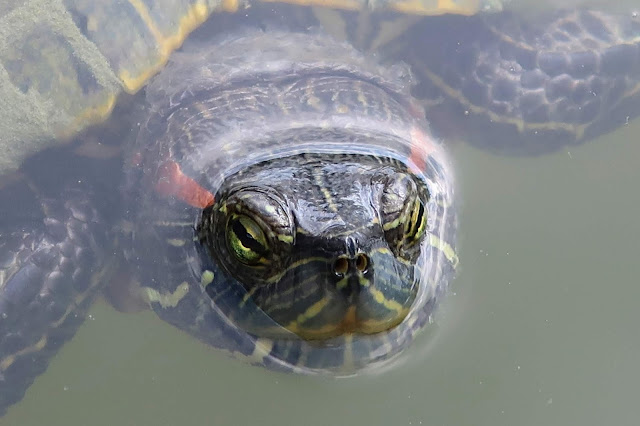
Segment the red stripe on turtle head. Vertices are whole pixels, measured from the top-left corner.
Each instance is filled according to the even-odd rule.
[[[155,190],[160,194],[164,196],[173,196],[183,201],[192,206],[202,208],[208,207],[214,203],[214,198],[213,194],[204,188],[191,178],[183,173],[178,163],[172,160],[168,160],[159,166],[156,176]]]
[[[414,126],[410,132],[411,138],[410,167],[415,174],[420,174],[425,170],[427,163],[427,159],[436,149],[432,139],[424,130],[417,126]],[[414,167],[419,170],[413,170]]]

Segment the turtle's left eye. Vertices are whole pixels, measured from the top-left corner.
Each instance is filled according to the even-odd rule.
[[[421,241],[427,230],[427,210],[420,196],[416,182],[408,175],[400,173],[395,175],[387,181],[381,195],[381,216],[385,237],[391,249],[398,255],[406,257],[408,250],[415,246]]]
[[[270,249],[265,233],[259,224],[247,215],[234,214],[229,219],[227,226],[227,240],[228,248],[238,261],[247,265],[258,265]]]
[[[413,246],[415,243],[420,241],[426,230],[427,216],[424,204],[421,201],[418,197],[415,197],[406,217],[404,231],[405,245],[409,247]]]

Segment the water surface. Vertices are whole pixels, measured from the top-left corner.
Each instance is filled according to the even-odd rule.
[[[275,373],[230,360],[159,320],[153,313],[120,314],[103,302],[97,303],[76,337],[62,349],[49,368],[28,391],[24,399],[0,420],[1,425],[242,425],[476,425],[637,425],[640,375],[638,325],[640,321],[640,261],[640,194],[639,145],[640,121],[591,143],[539,158],[502,158],[450,141],[462,202],[460,229],[461,270],[431,332],[411,348],[407,362],[383,374],[338,380]]]

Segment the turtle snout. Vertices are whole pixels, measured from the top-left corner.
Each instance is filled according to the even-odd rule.
[[[336,288],[344,297],[352,302],[359,295],[363,281],[366,281],[365,276],[368,276],[371,269],[371,260],[369,256],[357,247],[356,240],[350,237],[346,239],[344,253],[337,256],[334,260],[332,266],[332,271],[336,281],[335,282]]]
[[[343,278],[347,276],[367,274],[370,263],[370,257],[364,253],[358,253],[352,256],[346,255],[338,256],[335,260],[332,267],[334,274],[339,278]]]

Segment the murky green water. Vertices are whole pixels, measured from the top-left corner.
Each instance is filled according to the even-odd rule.
[[[160,321],[152,313],[121,315],[102,302],[92,309],[92,317],[29,390],[25,398],[2,419],[2,425],[194,425],[198,424],[337,425],[637,425],[639,411],[637,400],[640,378],[638,325],[640,321],[639,249],[640,245],[640,169],[639,122],[598,141],[544,158],[507,159],[491,156],[460,143],[453,147],[464,206],[460,225],[462,270],[438,318],[438,331],[413,347],[407,363],[379,376],[332,380],[273,373],[229,360]]]
[[[639,121],[597,141],[541,158],[505,158],[492,156],[460,143],[451,143],[462,201],[460,232],[461,271],[439,315],[436,331],[411,348],[407,362],[386,373],[352,379],[333,380],[274,373],[230,360],[159,320],[153,313],[120,314],[101,301],[91,310],[92,317],[30,389],[24,399],[0,420],[1,425],[291,425],[586,425],[635,425],[639,423],[640,340],[638,336],[640,288],[640,200]]]

